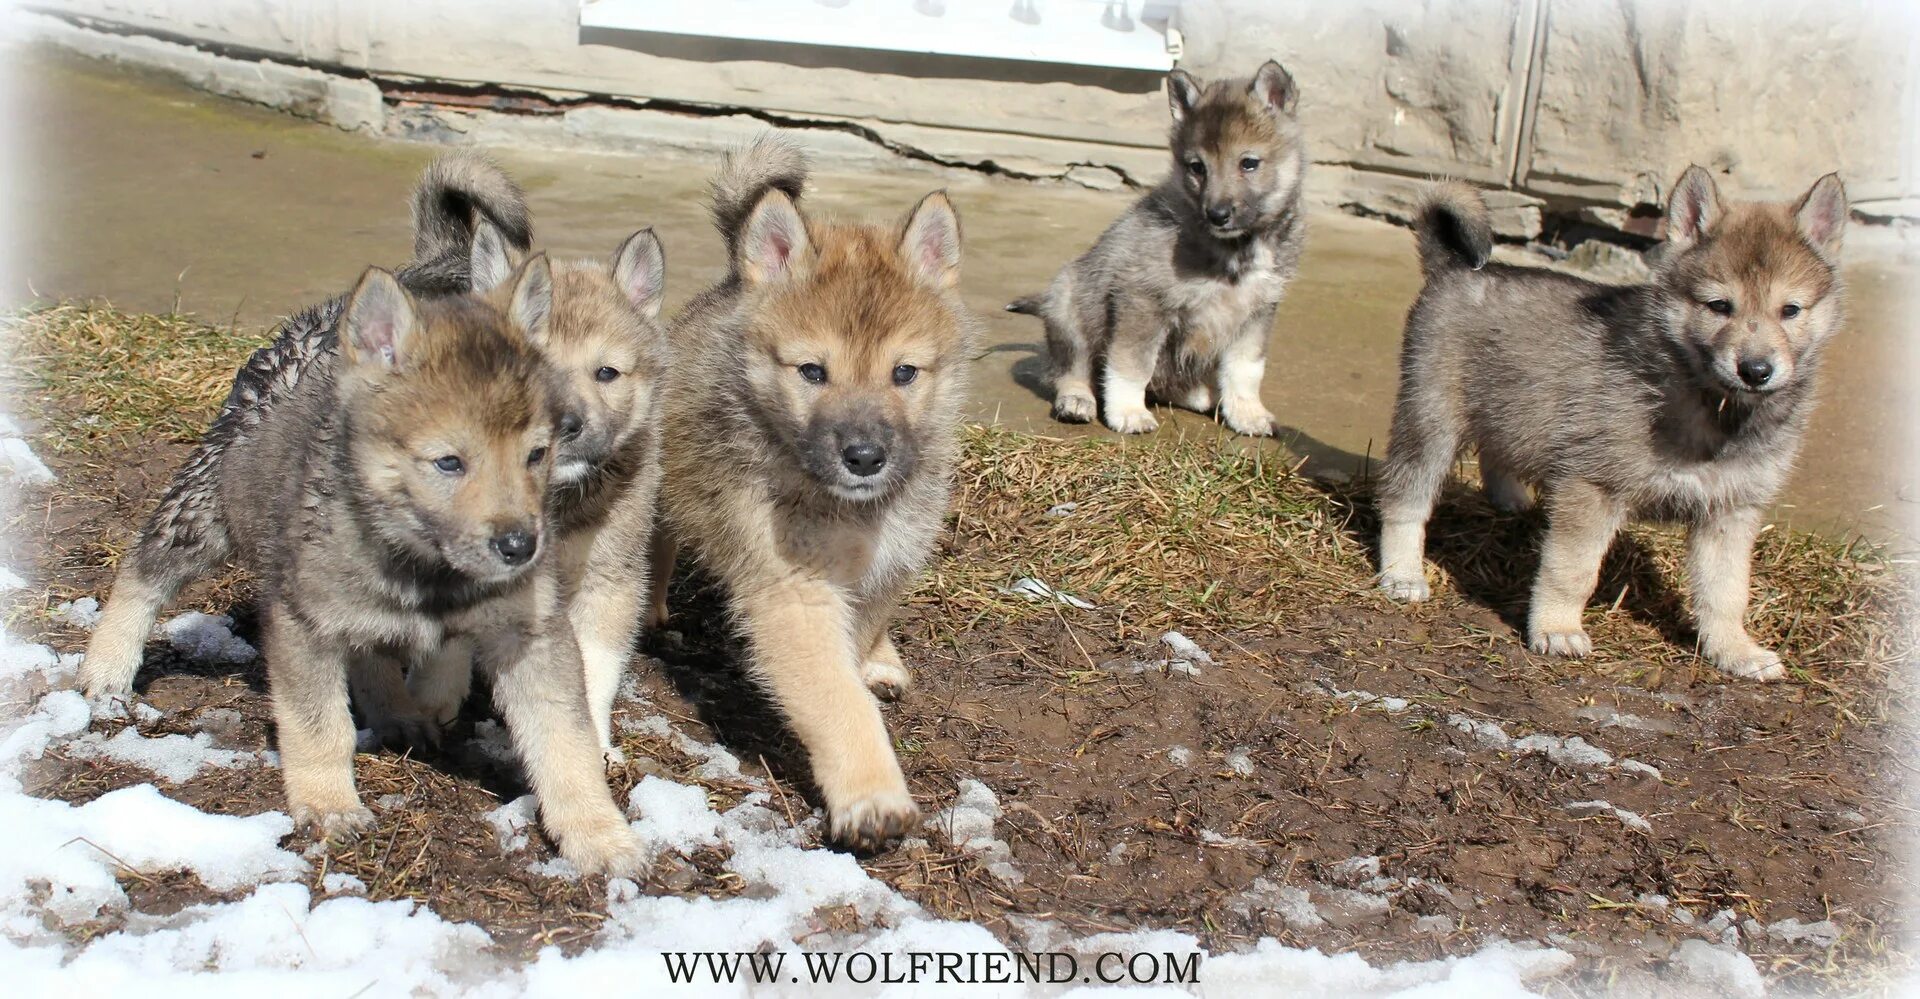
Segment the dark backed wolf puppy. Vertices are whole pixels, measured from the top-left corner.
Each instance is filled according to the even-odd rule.
[[[644,615],[649,572],[649,543],[661,473],[659,384],[666,366],[667,341],[659,316],[665,281],[665,253],[649,228],[632,234],[607,260],[555,260],[552,315],[533,340],[552,369],[565,404],[551,488],[554,548],[569,614],[582,655],[592,720],[603,751],[611,749],[611,709]],[[395,689],[392,673],[356,685],[355,696],[383,736],[437,742],[439,731],[455,718],[469,690],[472,666],[454,651],[411,669],[404,689]],[[472,284],[479,290],[505,282],[511,263],[486,246],[484,224],[473,253]]]
[[[542,559],[551,446],[560,414],[551,397],[549,370],[528,340],[547,323],[552,278],[544,256],[524,264],[496,303],[469,296],[412,296],[388,272],[370,268],[341,309],[312,310],[242,367],[225,408],[122,563],[109,601],[82,664],[82,681],[91,697],[129,694],[154,617],[183,584],[236,554],[258,585],[264,647],[290,811],[297,823],[326,835],[352,835],[372,822],[353,786],[354,730],[346,702],[349,659],[367,656],[417,662],[455,641],[471,643],[488,670],[561,854],[585,870],[632,872],[641,854],[601,776],[587,719],[579,656],[565,623],[552,559]]]
[[[1839,257],[1849,207],[1839,178],[1828,174],[1794,204],[1723,203],[1709,173],[1691,166],[1676,184],[1667,213],[1667,249],[1649,284],[1616,288],[1542,270],[1488,264],[1492,237],[1483,201],[1459,184],[1437,187],[1419,213],[1417,238],[1427,283],[1409,315],[1403,343],[1400,390],[1380,487],[1382,587],[1397,600],[1425,600],[1424,526],[1448,469],[1464,447],[1477,448],[1486,490],[1496,504],[1514,509],[1531,503],[1530,486],[1541,486],[1550,516],[1528,620],[1528,642],[1535,652],[1584,657],[1592,648],[1580,620],[1613,535],[1631,514],[1681,520],[1691,525],[1688,565],[1701,652],[1721,671],[1762,681],[1786,675],[1779,656],[1756,643],[1745,630],[1751,548],[1765,512],[1792,469],[1811,412],[1821,352],[1843,320]]]
[[[902,222],[887,226],[844,224],[803,215],[796,203],[805,179],[803,156],[792,144],[771,135],[729,156],[714,183],[714,217],[731,253],[729,277],[694,300],[675,321],[666,383],[661,530],[653,559],[657,618],[663,618],[665,582],[673,561],[668,532],[724,583],[752,664],[808,752],[834,841],[867,849],[914,828],[917,814],[871,688],[903,689],[909,676],[886,630],[902,594],[930,555],[947,507],[974,324],[958,297],[960,223],[943,193],[928,194]]]
[[[1294,81],[1277,62],[1269,61],[1250,79],[1222,80],[1206,85],[1177,69],[1168,78],[1174,172],[1117,220],[1088,251],[1062,270],[1045,293],[1014,301],[1007,310],[1039,316],[1045,323],[1054,393],[1053,416],[1066,422],[1087,422],[1096,416],[1094,377],[1099,368],[1099,413],[1108,427],[1127,434],[1153,431],[1158,423],[1146,406],[1149,398],[1218,417],[1237,433],[1271,435],[1277,424],[1259,397],[1275,310],[1297,268],[1305,233],[1300,200],[1305,158]]]

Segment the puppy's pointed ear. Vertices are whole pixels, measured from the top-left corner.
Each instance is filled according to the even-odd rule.
[[[1796,206],[1795,211],[1796,222],[1801,231],[1815,248],[1830,260],[1837,259],[1842,245],[1849,213],[1848,200],[1842,183],[1837,173],[1830,173],[1817,180]]]
[[[951,289],[958,283],[961,252],[961,230],[957,215],[944,190],[927,194],[916,207],[903,227],[898,252],[916,279],[937,290]]]
[[[1249,94],[1277,114],[1292,114],[1297,104],[1298,90],[1292,77],[1277,61],[1270,59],[1262,65],[1255,75],[1249,87]]]
[[[553,283],[549,259],[543,251],[535,254],[524,263],[514,277],[512,291],[506,312],[512,324],[536,345],[544,343],[547,336],[552,303]]]
[[[485,293],[503,285],[521,263],[521,254],[511,246],[497,227],[483,218],[474,229],[469,258],[470,272],[470,289],[476,293]]]
[[[1690,165],[1675,184],[1665,217],[1666,239],[1674,250],[1683,249],[1700,241],[1718,221],[1724,210],[1715,181],[1708,171],[1697,165]]]
[[[340,351],[351,366],[373,365],[382,370],[392,370],[405,362],[410,341],[418,325],[417,316],[410,297],[390,272],[371,266],[362,276],[351,295],[341,322]]]
[[[1170,113],[1173,121],[1179,123],[1185,120],[1200,100],[1203,90],[1201,82],[1184,70],[1175,68],[1167,76],[1167,89]]]
[[[735,269],[747,283],[758,285],[789,281],[801,272],[810,244],[804,220],[792,200],[780,190],[768,190],[754,207],[741,231],[736,247]]]
[[[615,253],[610,271],[616,285],[631,304],[649,320],[656,318],[661,311],[665,277],[664,251],[661,243],[650,227],[631,235]]]

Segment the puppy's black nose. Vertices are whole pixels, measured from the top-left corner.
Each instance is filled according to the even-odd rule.
[[[562,415],[559,424],[560,438],[565,441],[575,440],[580,434],[583,428],[583,420],[577,413],[567,412]]]
[[[1737,365],[1738,373],[1745,384],[1753,388],[1760,388],[1768,383],[1774,372],[1774,365],[1767,359],[1743,359]]]
[[[858,476],[871,476],[879,472],[886,464],[886,452],[878,445],[868,442],[860,442],[846,446],[842,454],[844,467]]]
[[[518,529],[498,535],[491,539],[490,545],[499,557],[510,566],[515,566],[525,563],[533,557],[537,548],[537,540],[532,534]]]
[[[1206,216],[1213,225],[1224,226],[1231,222],[1233,214],[1233,208],[1227,205],[1207,207]]]

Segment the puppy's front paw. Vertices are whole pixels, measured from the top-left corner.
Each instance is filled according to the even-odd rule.
[[[316,839],[339,843],[351,843],[374,826],[375,820],[372,811],[355,800],[351,806],[328,806],[290,802],[290,813],[296,828],[308,830]]]
[[[636,877],[642,874],[646,866],[646,855],[638,839],[626,823],[615,818],[578,826],[556,836],[562,857],[583,873],[605,875],[611,877]]]
[[[874,852],[914,830],[919,824],[919,810],[904,786],[867,793],[842,805],[830,805],[830,837],[836,843],[859,852]]]
[[[1276,418],[1259,400],[1250,398],[1227,398],[1220,404],[1220,415],[1224,423],[1236,433],[1252,436],[1274,436],[1278,426]]]
[[[1571,629],[1543,629],[1535,631],[1530,638],[1529,647],[1534,653],[1570,658],[1585,658],[1592,653],[1592,642],[1584,629],[1575,627]]]
[[[911,675],[903,664],[875,659],[870,659],[862,665],[862,678],[869,690],[881,700],[894,701],[902,697],[911,685]]]
[[[1096,413],[1095,400],[1089,395],[1073,392],[1057,394],[1052,406],[1053,417],[1058,421],[1072,423],[1086,423],[1091,421]]]
[[[1378,585],[1391,600],[1403,603],[1414,603],[1428,600],[1431,594],[1428,583],[1422,574],[1406,574],[1396,572],[1383,574]]]
[[[441,745],[443,726],[422,712],[405,712],[371,719],[371,726],[377,740],[382,746],[398,750],[403,749],[421,753],[437,751]]]
[[[1158,427],[1157,418],[1144,407],[1110,409],[1107,415],[1107,424],[1114,431],[1125,434],[1137,434],[1154,432]]]
[[[1737,678],[1759,681],[1779,680],[1787,675],[1781,656],[1743,636],[1741,641],[1730,643],[1728,648],[1716,648],[1710,645],[1707,650],[1707,657],[1719,671]]]

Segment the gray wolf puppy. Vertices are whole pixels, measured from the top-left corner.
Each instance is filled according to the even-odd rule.
[[[297,823],[325,835],[352,835],[371,824],[353,786],[354,732],[347,701],[349,659],[369,656],[397,663],[423,660],[451,642],[469,642],[495,678],[495,689],[560,852],[583,870],[629,872],[640,866],[640,851],[603,781],[587,719],[579,653],[563,620],[554,560],[539,557],[549,534],[546,500],[559,407],[553,402],[548,369],[528,340],[546,327],[553,279],[544,256],[523,265],[493,303],[469,296],[413,296],[387,271],[370,268],[349,297],[301,313],[242,368],[221,413],[125,558],[81,668],[85,690],[94,697],[129,694],[145,639],[160,608],[187,582],[235,554],[258,583],[264,647],[290,812]]]
[[[1294,80],[1277,62],[1267,61],[1252,79],[1221,80],[1208,85],[1177,69],[1168,78],[1174,172],[1111,225],[1090,250],[1062,269],[1046,292],[1010,303],[1008,311],[1040,316],[1045,324],[1054,392],[1053,415],[1064,422],[1087,422],[1096,415],[1094,374],[1100,368],[1099,413],[1110,428],[1123,433],[1150,432],[1158,427],[1147,398],[1218,416],[1236,433],[1271,436],[1278,425],[1259,397],[1275,309],[1297,268],[1305,233],[1300,201],[1305,158]]]
[[[799,149],[772,135],[728,156],[713,185],[713,215],[731,253],[729,276],[693,301],[675,321],[665,397],[663,527],[654,550],[655,621],[664,619],[664,592],[677,540],[726,585],[735,618],[749,645],[752,671],[768,688],[808,751],[834,841],[871,849],[911,829],[918,818],[870,686],[897,692],[910,678],[885,629],[902,593],[930,554],[947,506],[974,323],[958,297],[961,227],[944,193],[929,193],[898,225],[849,225],[804,215],[796,203],[807,172]]]
[[[1838,260],[1849,207],[1838,176],[1824,176],[1795,204],[1723,203],[1712,177],[1697,165],[1686,170],[1672,193],[1666,217],[1666,251],[1649,284],[1615,288],[1544,270],[1489,264],[1491,236],[1486,208],[1476,192],[1456,184],[1435,188],[1418,214],[1417,238],[1426,284],[1408,316],[1403,345],[1400,388],[1380,488],[1382,587],[1396,600],[1425,600],[1424,526],[1448,469],[1465,446],[1477,449],[1487,494],[1510,510],[1530,504],[1529,486],[1542,486],[1549,521],[1529,611],[1528,642],[1535,652],[1584,657],[1592,648],[1580,620],[1612,536],[1631,514],[1684,521],[1691,526],[1688,565],[1701,651],[1720,671],[1763,681],[1785,676],[1780,656],[1754,642],[1745,629],[1751,547],[1766,509],[1791,471],[1810,414],[1821,352],[1843,320]]]
[[[667,343],[659,315],[664,290],[665,262],[660,240],[648,229],[633,233],[608,260],[555,260],[552,315],[532,339],[558,378],[564,404],[551,487],[550,508],[561,589],[584,663],[588,706],[603,752],[611,748],[611,708],[641,625],[648,586],[648,553],[661,472],[659,383],[666,367]],[[368,715],[385,714],[376,731],[422,723],[429,743],[456,717],[469,689],[472,663],[456,648],[409,671],[405,693],[393,689],[391,672],[383,674],[383,693],[355,691]],[[509,277],[508,259],[477,248],[471,281],[477,290],[500,285]]]

